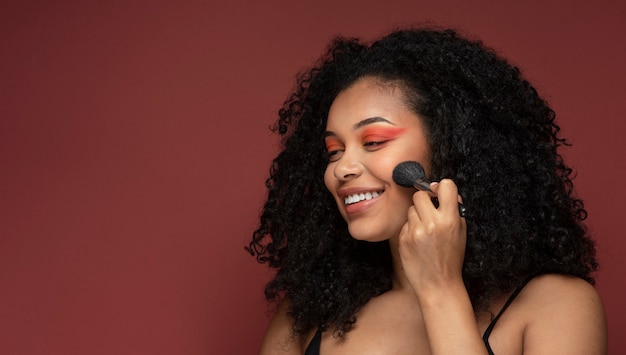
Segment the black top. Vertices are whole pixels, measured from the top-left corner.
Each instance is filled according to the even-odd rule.
[[[304,355],[319,355],[320,353],[321,337],[322,333],[319,327],[313,338],[307,347]]]
[[[527,282],[526,282],[521,285],[515,289],[502,308],[499,312],[493,319],[485,331],[483,335],[483,340],[488,351],[489,355],[494,355],[489,343],[488,339],[496,323],[504,312],[510,305],[517,296],[521,291]],[[321,337],[322,333],[319,327],[313,338],[307,347],[304,355],[319,355],[320,353]]]

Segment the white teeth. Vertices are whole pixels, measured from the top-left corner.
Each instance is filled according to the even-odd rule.
[[[373,192],[359,193],[348,196],[344,199],[345,204],[348,205],[356,203],[365,200],[370,200],[377,197],[381,194],[382,194],[382,190],[380,193],[375,191]]]

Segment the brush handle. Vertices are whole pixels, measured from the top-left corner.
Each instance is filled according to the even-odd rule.
[[[424,178],[420,178],[416,180],[415,180],[413,184],[414,187],[419,190],[430,192],[432,192],[432,191],[430,187],[430,181]],[[466,215],[466,208],[463,204],[459,202],[458,205],[459,212],[460,216],[464,218]]]

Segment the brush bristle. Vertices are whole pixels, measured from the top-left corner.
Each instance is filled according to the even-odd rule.
[[[423,167],[418,162],[412,161],[406,161],[397,165],[394,169],[392,175],[393,181],[397,184],[404,187],[413,187],[416,180],[425,178],[425,173]]]

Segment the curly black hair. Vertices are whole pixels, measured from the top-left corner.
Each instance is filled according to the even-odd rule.
[[[340,336],[353,326],[357,311],[372,298],[390,289],[392,285],[392,261],[388,242],[365,242],[352,239],[334,200],[324,185],[323,176],[329,160],[324,145],[324,135],[329,108],[338,93],[365,76],[399,86],[412,110],[423,119],[431,150],[430,177],[434,182],[446,177],[454,180],[467,207],[467,243],[463,269],[464,282],[475,310],[484,310],[497,296],[510,291],[531,277],[549,272],[578,276],[593,284],[592,272],[597,269],[594,244],[583,223],[586,213],[582,201],[574,196],[571,170],[556,149],[568,143],[560,135],[554,112],[516,68],[478,41],[465,39],[452,30],[421,28],[398,30],[370,44],[354,38],[337,37],[315,66],[298,77],[298,85],[283,105],[274,129],[281,135],[282,150],[273,161],[267,181],[268,195],[260,219],[260,224],[246,249],[261,263],[266,263],[277,272],[265,289],[265,298],[276,303],[287,298],[294,334],[303,334],[317,327],[323,330],[331,328]]]

